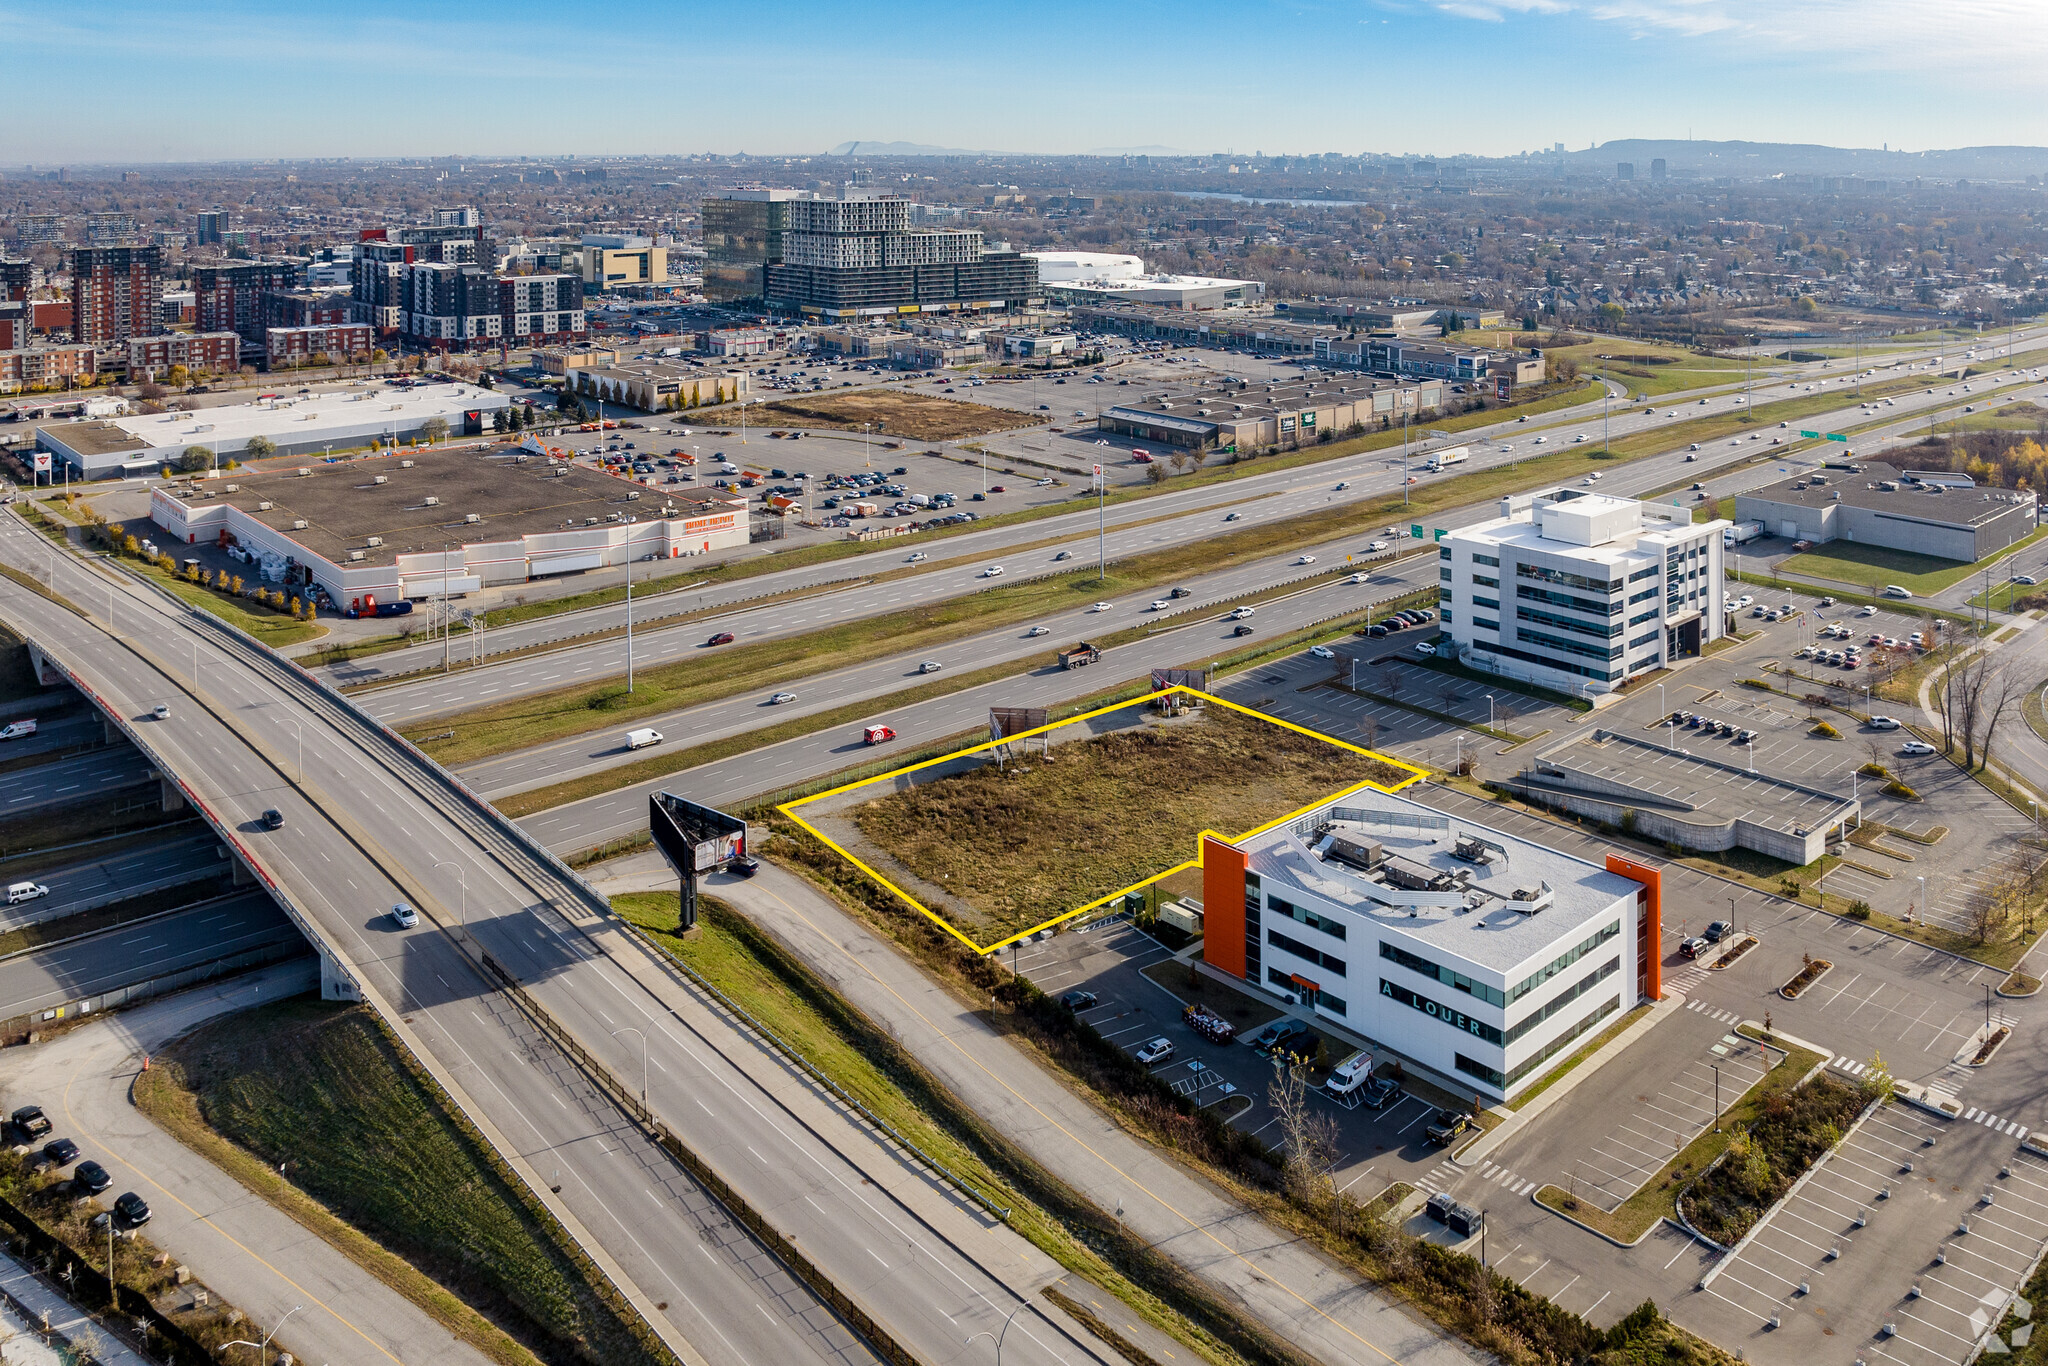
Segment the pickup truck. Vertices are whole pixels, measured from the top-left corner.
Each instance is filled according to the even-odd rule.
[[[1426,1127],[1425,1134],[1428,1141],[1438,1146],[1448,1146],[1460,1136],[1474,1129],[1476,1124],[1471,1116],[1461,1112],[1439,1111],[1437,1117]]]

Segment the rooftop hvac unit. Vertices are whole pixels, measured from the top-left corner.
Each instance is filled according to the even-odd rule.
[[[234,493],[239,491],[239,485],[234,483],[229,483],[224,486],[224,491],[228,493]]]
[[[388,477],[384,475],[373,476],[373,485],[384,485],[388,483]]]
[[[640,499],[641,495],[638,491],[630,492],[626,495],[628,501],[636,501]]]
[[[370,547],[380,547],[383,543],[383,538],[380,536],[370,536],[366,538],[366,545]]]
[[[404,459],[400,461],[399,467],[403,469],[409,469],[414,467],[415,463],[412,459]]]
[[[599,525],[600,519],[595,516],[589,516],[584,519],[584,525],[589,526]]]
[[[348,559],[352,562],[356,562],[364,560],[366,556],[366,552],[359,550],[353,550],[348,553]]]
[[[482,519],[480,514],[473,513],[469,513],[464,515],[463,521],[467,524],[473,524],[480,523]]]
[[[313,474],[313,470],[309,467],[298,467],[295,472],[295,477],[308,477]]]
[[[1322,851],[1326,858],[1333,858],[1364,871],[1370,871],[1380,865],[1384,858],[1383,846],[1378,842],[1369,840],[1356,840],[1333,833],[1326,840]]]
[[[551,470],[552,477],[566,477],[570,472],[569,468],[565,467],[557,467]]]
[[[257,507],[258,512],[272,510],[274,504],[268,500],[263,500],[258,502]]]
[[[309,524],[306,519],[295,519],[292,525],[292,529],[297,530],[304,530],[308,528]]]
[[[440,499],[436,496],[429,496],[424,499],[424,505],[430,507],[440,506]]]

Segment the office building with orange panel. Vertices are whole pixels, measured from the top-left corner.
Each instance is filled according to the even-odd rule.
[[[1532,1085],[1603,1024],[1657,993],[1659,889],[1655,871],[1610,857],[1606,867],[1393,794],[1365,788],[1237,842],[1203,837],[1204,961],[1311,1019],[1372,1046],[1440,1084],[1494,1103],[1509,1100]]]

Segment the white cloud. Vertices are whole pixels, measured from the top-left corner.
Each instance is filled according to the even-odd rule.
[[[1868,70],[1957,72],[2030,67],[2048,57],[2048,7],[2035,0],[1954,0],[1938,5],[1925,0],[1429,0],[1433,8],[1451,17],[1500,22],[1516,17],[1586,17],[1623,27],[1635,36],[1711,40],[1762,58],[1790,55],[1832,57]]]

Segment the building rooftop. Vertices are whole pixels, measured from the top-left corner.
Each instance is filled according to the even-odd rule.
[[[1695,537],[1722,528],[1727,522],[1692,523],[1688,512],[1662,504],[1560,488],[1547,493],[1502,499],[1503,517],[1457,530],[1453,536],[1535,552],[1570,555],[1574,559],[1613,565],[1637,561],[1652,553],[1661,554],[1664,541],[1673,536]],[[1645,549],[1644,541],[1657,549]]]
[[[1511,979],[1516,970],[1611,911],[1617,899],[1634,895],[1636,883],[1593,863],[1497,829],[1444,814],[1404,797],[1366,788],[1240,844],[1269,892],[1275,883],[1288,883],[1394,931]]]
[[[1851,803],[1850,796],[1824,793],[1764,772],[1748,773],[1693,757],[1686,748],[1694,733],[1683,727],[1660,727],[1643,739],[1602,730],[1541,755],[1524,778],[1539,788],[1551,786],[1620,802],[1672,819],[1712,827],[1739,820],[1771,830],[1797,835],[1834,824]],[[1742,751],[1720,742],[1729,762],[1740,762]]]
[[[234,475],[200,485],[198,494],[184,501],[194,508],[228,503],[336,564],[392,563],[398,555],[569,529],[618,515],[651,518],[668,502],[688,516],[746,506],[742,500],[677,489],[656,490],[577,466],[557,465],[538,455],[521,461],[512,447],[431,450],[304,466],[310,475],[287,469]],[[363,560],[350,561],[352,551],[363,551]]]
[[[1378,391],[1414,386],[1414,380],[1377,379],[1354,374],[1278,384],[1224,382],[1172,388],[1119,404],[1112,410],[1131,416],[1202,423],[1211,418],[1247,420],[1336,403],[1359,401]]]
[[[312,394],[181,411],[137,415],[49,428],[47,433],[75,452],[84,449],[78,442],[99,443],[99,453],[190,445],[220,446],[224,454],[237,454],[251,436],[264,435],[285,443],[296,426],[390,427],[403,434],[438,415],[459,429],[463,412],[480,406],[488,410],[509,406],[504,396],[469,385],[430,383],[407,389],[381,385],[364,385]],[[116,428],[128,438],[127,444],[111,444],[119,439],[104,431],[83,431],[79,428]]]
[[[1816,507],[1835,502],[1944,525],[1973,527],[2009,512],[2015,504],[2034,502],[2035,493],[1969,486],[1957,487],[1967,476],[1928,472],[1903,474],[1892,465],[1875,461],[1826,465],[1813,473],[1797,476],[1742,494],[1741,498]]]

